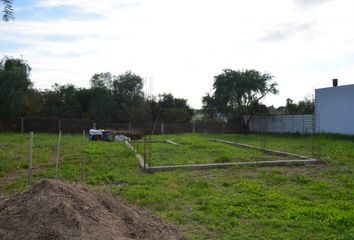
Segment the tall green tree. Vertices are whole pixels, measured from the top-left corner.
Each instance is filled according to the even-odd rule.
[[[207,95],[203,97],[202,98],[202,115],[203,113],[202,121],[207,122],[211,122],[215,121],[220,122],[218,121],[223,121],[223,119],[221,119],[218,113],[217,107],[216,104],[215,97],[207,93]]]
[[[73,118],[81,118],[81,107],[78,101],[78,95],[79,89],[75,87],[75,86],[71,84],[63,85],[55,84],[52,90],[45,91],[42,95],[43,95],[43,100],[44,104],[43,111],[43,115],[50,117]]]
[[[192,118],[193,114],[193,110],[191,109],[187,103],[187,100],[182,98],[176,98],[171,94],[165,94],[167,93],[159,95],[159,99],[156,105],[156,110],[153,112],[160,112],[159,116],[160,116],[161,121],[168,122],[189,122]]]
[[[100,88],[109,89],[109,91],[112,87],[112,85],[114,77],[110,72],[103,72],[101,73],[97,73],[92,76],[90,80],[91,89],[92,88]]]
[[[112,92],[115,106],[114,111],[114,117],[116,121],[125,122],[140,122],[149,120],[150,116],[150,112],[145,110],[149,108],[148,107],[144,98],[143,87],[143,79],[138,75],[132,72],[128,71],[123,74],[116,76],[113,81],[112,86]]]
[[[30,72],[30,68],[28,64],[22,59],[9,58],[4,58],[0,63],[0,116],[5,117],[12,117],[19,116],[23,110],[24,106],[24,102],[27,96],[32,85],[29,76]]]
[[[261,100],[268,94],[277,94],[278,90],[276,89],[277,83],[273,81],[273,76],[269,74],[260,72],[255,70],[239,70],[237,71],[229,69],[225,69],[222,73],[214,77],[214,82],[213,86],[214,92],[213,96],[218,114],[227,119],[236,118],[240,123],[245,131],[249,131],[249,124],[253,117],[259,110],[264,111],[259,105]]]

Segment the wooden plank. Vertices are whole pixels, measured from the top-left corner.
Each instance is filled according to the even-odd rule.
[[[282,160],[266,161],[248,162],[226,163],[199,164],[181,165],[162,166],[150,167],[145,168],[145,171],[152,173],[156,172],[169,171],[180,169],[200,170],[204,170],[221,168],[225,168],[235,166],[248,166],[263,167],[284,166],[301,165],[316,164],[320,163],[318,160],[314,159],[298,159],[294,160]]]
[[[257,149],[266,152],[274,154],[291,156],[294,157],[302,159],[309,159],[309,157],[304,156],[296,154],[285,152],[283,151],[273,150],[265,148],[253,146],[252,145],[244,144],[236,142],[228,141],[217,139],[209,139],[209,141],[221,142],[222,143],[239,146],[239,147],[243,147]]]

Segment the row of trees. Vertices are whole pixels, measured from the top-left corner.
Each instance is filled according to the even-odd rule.
[[[140,122],[153,121],[157,118],[162,121],[169,122],[190,122],[194,112],[188,105],[186,99],[176,98],[171,94],[162,94],[156,97],[148,97],[143,94],[143,80],[139,75],[129,72],[115,76],[108,72],[94,74],[90,80],[90,88],[79,88],[71,84],[65,85],[56,84],[49,90],[39,90],[34,88],[29,78],[30,68],[26,62],[20,59],[4,58],[0,63],[0,117],[12,117],[23,116],[73,118],[79,118],[94,119],[99,122]],[[273,76],[267,73],[263,74],[255,70],[241,70],[237,71],[226,69],[220,74],[214,77],[213,92],[202,98],[203,107],[201,111],[202,119],[196,119],[205,122],[237,122],[247,131],[249,123],[256,114],[310,114],[314,112],[314,104],[312,100],[306,99],[297,104],[288,98],[285,106],[277,108],[264,106],[261,101],[267,94],[278,94],[277,83],[273,81]]]
[[[29,78],[30,68],[25,61],[18,59],[11,59],[5,58],[0,63],[0,117],[34,116],[39,117],[82,118],[93,119],[103,122],[139,122],[154,121],[158,115],[161,121],[186,122],[190,121],[193,115],[193,110],[187,105],[187,100],[179,98],[175,98],[172,94],[162,94],[157,97],[147,98],[143,92],[143,79],[139,76],[131,72],[127,72],[121,75],[115,76],[110,73],[98,73],[93,75],[90,81],[90,88],[79,88],[71,84],[65,85],[61,85],[55,84],[51,90],[39,90],[34,88]]]

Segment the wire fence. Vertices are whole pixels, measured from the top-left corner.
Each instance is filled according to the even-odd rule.
[[[164,122],[158,121],[155,126],[155,122],[141,122],[133,123],[135,122],[125,123],[104,123],[86,119],[70,119],[48,118],[0,118],[0,132],[30,132],[57,133],[60,131],[64,133],[80,133],[84,130],[92,128],[108,129],[123,130],[123,131],[136,132],[143,134],[151,134],[154,128],[154,134],[163,134],[186,133],[237,133],[242,131],[241,125],[235,122],[227,123],[174,123]]]
[[[320,123],[318,114],[311,115],[256,115],[250,124],[250,130],[251,132],[260,134],[258,145],[259,147],[273,149],[282,150],[305,155],[320,160],[321,158],[321,144]],[[287,145],[278,140],[285,136],[292,144]]]
[[[86,130],[83,130],[81,140],[74,134],[66,133],[62,135],[61,131],[57,132],[56,138],[51,134],[30,134],[16,134],[16,138],[4,138],[0,139],[0,177],[4,177],[6,173],[11,172],[22,176],[28,174],[28,184],[31,184],[32,180],[31,175],[43,169],[49,170],[44,176],[57,178],[68,177],[73,180],[85,182],[91,173],[87,171],[87,163],[91,168],[100,167],[95,165],[95,160],[101,149],[96,149],[90,142]],[[238,142],[253,145],[267,149],[280,150],[295,154],[299,154],[321,160],[321,135],[319,134],[320,124],[318,116],[314,115],[310,117],[306,115],[305,116],[283,117],[280,120],[273,116],[261,115],[255,117],[255,119],[251,124],[250,130],[254,132],[249,134],[243,135],[238,134],[234,135]],[[180,133],[188,132],[193,133],[203,133],[206,137],[211,133],[232,133],[237,132],[234,125],[218,124],[208,124],[210,125],[165,123],[160,123],[160,129],[159,134],[175,133],[175,139],[178,141],[181,137]],[[151,135],[147,135],[141,140],[130,141],[136,152],[141,154],[144,160],[144,166],[152,162],[153,154],[153,143],[155,140],[151,138]],[[133,124],[116,125],[131,131],[135,129]],[[282,128],[295,130],[293,131],[279,131]],[[284,141],[291,141],[291,144],[284,144]],[[65,127],[62,120],[60,125]],[[149,124],[145,124],[143,127],[149,126]],[[65,164],[65,168],[61,167]]]

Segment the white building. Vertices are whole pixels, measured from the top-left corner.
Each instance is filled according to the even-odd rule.
[[[347,134],[354,135],[354,84],[351,85],[335,86],[327,88],[317,89],[315,91],[315,102],[316,112],[317,118],[318,130],[322,132],[333,133]]]

